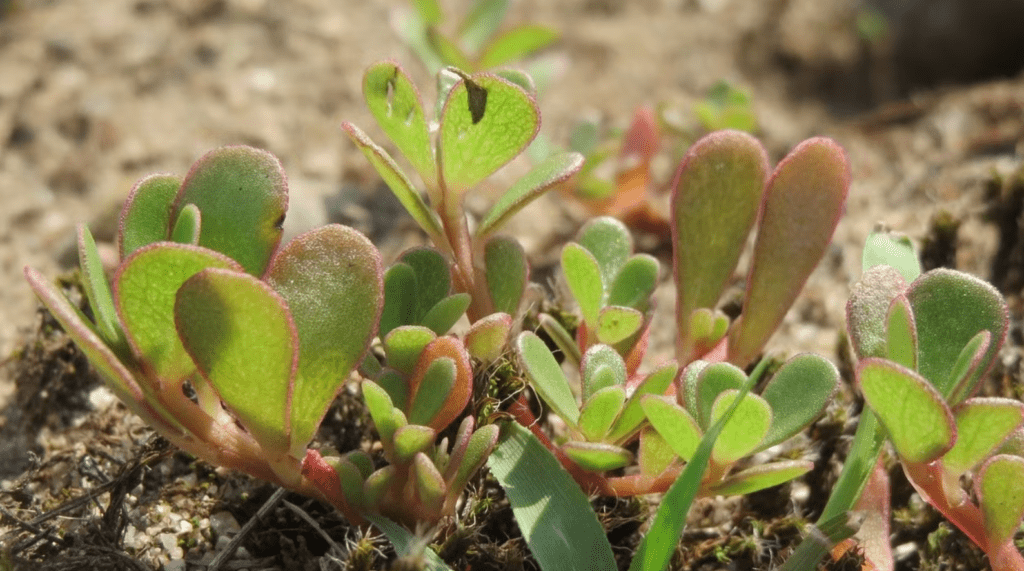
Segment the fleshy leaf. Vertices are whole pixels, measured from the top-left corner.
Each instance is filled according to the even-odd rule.
[[[769,166],[766,151],[754,137],[740,131],[721,131],[706,136],[691,146],[680,166],[673,184],[671,206],[674,276],[677,289],[677,322],[680,329],[680,359],[685,362],[690,360],[689,318],[696,308],[714,308],[727,282],[732,275],[756,217],[761,201]]]
[[[981,468],[975,482],[976,489],[984,519],[985,529],[991,542],[996,546],[1012,539],[1024,517],[1024,487],[1020,486],[1024,478],[1024,458],[1007,455],[996,455],[989,460]]]
[[[410,374],[413,370],[427,344],[437,338],[436,334],[428,328],[420,326],[402,326],[391,331],[384,339],[383,344],[387,358],[388,366],[393,368],[403,373]]]
[[[179,212],[170,236],[170,240],[174,242],[186,244],[198,245],[201,234],[201,214],[197,206],[193,204],[187,204]]]
[[[842,148],[831,139],[813,138],[803,142],[781,161],[768,183],[743,304],[743,313],[729,334],[729,361],[744,366],[756,356],[786,314],[810,274],[823,256],[842,213],[851,178],[849,162]]]
[[[454,387],[457,375],[457,369],[454,360],[450,358],[442,357],[431,361],[419,381],[418,389],[416,395],[409,408],[408,417],[409,422],[414,424],[428,425],[442,408],[448,395]]]
[[[862,259],[862,267],[864,272],[875,266],[884,265],[891,266],[896,269],[907,283],[913,282],[922,272],[921,264],[910,240],[907,236],[893,232],[877,231],[869,234],[865,242]]]
[[[958,404],[968,397],[975,384],[974,374],[978,367],[982,364],[984,355],[991,344],[991,335],[989,331],[983,329],[965,345],[954,364],[950,373],[952,389],[946,401],[953,405]]]
[[[393,406],[402,410],[406,410],[408,405],[409,391],[406,375],[392,368],[385,368],[375,377],[371,377],[375,383],[387,393]]]
[[[428,310],[420,321],[422,325],[430,329],[440,336],[446,334],[465,313],[471,302],[471,296],[466,293],[456,293],[441,300]]]
[[[727,315],[719,309],[699,308],[691,312],[689,333],[691,340],[693,356],[701,357],[716,346],[725,336],[728,331],[730,321]]]
[[[384,339],[395,329],[402,326],[417,324],[417,283],[415,271],[407,264],[399,262],[388,268],[384,275],[384,304],[379,325],[379,336]]]
[[[437,431],[444,430],[465,408],[470,399],[473,383],[472,370],[468,354],[461,341],[451,337],[439,337],[428,344],[424,349],[410,379],[410,400],[414,405],[422,399],[430,401],[433,397],[420,393],[438,390],[432,382],[433,378],[428,373],[436,360],[448,358],[454,365],[455,376],[451,384],[452,389],[439,396],[444,398],[442,405],[426,424]]]
[[[597,391],[588,399],[584,402],[579,419],[579,430],[588,441],[595,442],[601,441],[608,432],[616,419],[622,411],[626,396],[624,386],[617,385],[606,387]]]
[[[298,365],[299,340],[292,317],[284,300],[265,283],[245,273],[221,269],[207,269],[188,279],[178,291],[174,311],[175,320],[182,342],[201,373],[217,391],[224,403],[258,442],[270,451],[281,453],[288,451],[290,444],[294,378]]]
[[[489,294],[495,311],[516,315],[527,284],[529,267],[523,248],[516,239],[505,237],[494,237],[487,241],[484,250],[485,277]]]
[[[1007,309],[1002,297],[993,286],[971,275],[947,269],[937,269],[923,275],[911,285],[907,295],[911,303],[918,330],[919,373],[934,385],[941,395],[955,404],[971,395],[977,382],[995,359],[1005,337],[1007,326]],[[960,383],[951,375],[961,350],[982,330],[990,332],[991,340],[987,350],[967,379]]]
[[[745,495],[788,482],[810,471],[814,466],[813,461],[791,460],[771,463],[752,467],[732,475],[725,479],[711,490],[713,494],[726,496],[735,495]]]
[[[583,163],[583,156],[578,153],[569,152],[557,154],[547,158],[518,180],[502,194],[482,219],[476,231],[477,237],[485,237],[495,232],[512,216],[532,201],[554,186],[568,179],[580,169]]]
[[[927,463],[947,452],[954,444],[956,433],[953,415],[936,389],[922,376],[893,362],[874,358],[863,359],[858,369],[857,381],[867,403],[875,413],[887,432],[897,452],[904,461],[915,463]]]
[[[749,393],[739,404],[730,420],[726,423],[711,455],[716,463],[727,465],[733,463],[756,450],[769,430],[772,420],[772,411],[770,406],[763,398]],[[712,422],[720,419],[739,394],[738,390],[731,389],[719,395],[712,408]]]
[[[195,365],[185,352],[174,326],[174,305],[176,292],[188,278],[206,268],[224,268],[243,271],[237,263],[218,253],[194,246],[163,242],[150,245],[135,251],[120,267],[114,281],[115,300],[119,316],[131,344],[137,355],[151,366],[158,384],[180,382],[195,372]]]
[[[833,364],[820,356],[811,354],[802,354],[789,359],[775,374],[760,394],[772,408],[772,422],[768,433],[760,446],[762,449],[784,441],[802,430],[822,414],[829,403],[835,397],[840,385],[839,373]]]
[[[678,457],[661,434],[649,426],[640,432],[637,460],[641,473],[645,475],[661,475]]]
[[[601,308],[599,313],[596,331],[598,342],[610,345],[616,345],[632,338],[640,332],[644,324],[644,317],[642,313],[632,308],[615,306]]]
[[[410,266],[414,271],[416,278],[416,298],[417,304],[416,317],[417,323],[439,302],[448,296],[451,291],[451,273],[448,262],[442,254],[433,248],[422,247],[409,250],[402,255],[400,261]]]
[[[687,403],[687,407],[702,428],[706,430],[712,423],[712,412],[716,400],[725,390],[738,390],[747,380],[746,374],[740,369],[728,363],[713,363],[701,370],[692,392],[692,400],[689,388],[686,394],[686,403],[693,402],[692,406]],[[743,411],[739,411],[735,414],[739,415]]]
[[[120,325],[111,291],[95,241],[87,226],[83,225],[78,226],[78,249],[83,288],[96,321],[96,331],[107,345],[117,354],[125,357],[129,354],[126,339]]]
[[[408,424],[400,410],[395,408],[387,392],[372,381],[363,381],[362,386],[362,393],[367,407],[381,440],[388,449],[396,431],[400,428]]]
[[[357,509],[362,509],[366,507],[362,505],[363,495],[363,487],[365,479],[357,466],[345,458],[324,458],[323,460],[335,471],[341,491],[345,501]]]
[[[121,259],[125,259],[136,250],[151,243],[167,240],[169,235],[172,203],[181,185],[181,177],[168,174],[154,174],[140,180],[131,191],[120,214],[118,241],[118,246]]]
[[[449,494],[454,495],[460,494],[469,480],[487,460],[497,443],[499,432],[498,426],[493,424],[482,427],[475,431],[469,439],[463,455],[455,466],[454,475],[449,478]],[[451,497],[453,502],[457,498]]]
[[[641,254],[630,257],[622,267],[611,283],[608,295],[607,304],[611,306],[622,306],[632,308],[644,313],[648,308],[650,298],[657,286],[660,267],[658,261],[650,255]]]
[[[419,94],[412,81],[400,66],[392,62],[380,62],[370,66],[363,77],[363,94],[368,107],[382,129],[426,181],[436,180],[436,168],[426,121]]]
[[[298,332],[300,348],[299,361],[292,403],[293,446],[304,448],[313,437],[328,408],[350,373],[362,360],[375,334],[383,303],[382,266],[379,253],[366,237],[351,228],[335,224],[310,231],[293,239],[276,254],[265,279],[286,302]]]
[[[411,181],[394,160],[385,150],[373,142],[364,132],[354,125],[346,122],[341,125],[353,142],[364,154],[395,196],[420,227],[435,241],[443,240],[443,230],[437,216],[426,204],[422,196]]]
[[[876,266],[866,271],[861,278],[852,288],[846,309],[847,321],[847,329],[853,350],[858,358],[887,357],[887,342],[886,317],[893,300],[907,290],[907,284],[897,270],[889,266]]]
[[[612,348],[606,345],[593,345],[583,356],[581,368],[583,402],[587,402],[593,394],[604,388],[615,385],[625,385],[626,379],[626,366],[621,356]]]
[[[903,294],[893,300],[886,317],[886,346],[885,353],[887,358],[912,370],[917,370],[918,359],[917,344],[917,331],[913,313],[909,300]]]
[[[601,276],[602,272],[597,260],[591,252],[576,243],[569,243],[562,249],[561,266],[567,283],[582,312],[584,321],[592,327],[596,326],[599,312],[603,303],[604,289]]]
[[[676,454],[685,461],[690,461],[702,437],[702,431],[691,415],[683,408],[676,404],[671,397],[650,394],[642,397],[640,401],[649,422]]]
[[[211,151],[198,160],[184,180],[175,201],[172,219],[176,220],[182,209],[189,204],[195,204],[203,215],[203,226],[199,245],[220,252],[237,261],[249,274],[261,276],[281,238],[282,228],[288,200],[285,174],[279,160],[269,152],[245,146],[229,146]]]
[[[430,511],[439,510],[444,499],[447,487],[440,473],[428,456],[421,452],[415,455],[413,463],[413,476],[415,480],[417,493],[420,503]]]
[[[633,462],[633,455],[628,451],[620,447],[610,444],[591,442],[569,441],[562,445],[561,450],[575,463],[584,470],[592,472],[606,472],[627,466]]]
[[[388,490],[392,485],[396,478],[396,468],[392,465],[388,465],[374,472],[365,480],[362,493],[364,504],[373,508],[377,509]]]
[[[621,444],[623,439],[632,434],[641,424],[645,415],[641,405],[641,397],[646,394],[660,395],[665,392],[674,379],[678,370],[678,364],[671,362],[661,366],[647,375],[636,387],[631,394],[622,412],[607,437],[607,441]]]
[[[531,386],[546,403],[564,420],[574,426],[578,423],[579,409],[563,371],[546,345],[536,334],[528,331],[520,334],[515,343],[515,347],[527,376],[531,382]]]
[[[610,288],[615,279],[629,259],[633,249],[633,244],[631,236],[625,224],[615,218],[608,216],[602,216],[590,220],[579,231],[576,242],[585,249],[596,259],[600,272],[600,282],[606,288]]]
[[[998,449],[1024,421],[1024,403],[1009,399],[985,398],[973,398],[964,402],[954,410],[957,435],[955,444],[942,458],[943,465],[947,471],[959,475],[971,469]]]
[[[506,313],[494,313],[476,321],[470,328],[465,337],[465,344],[471,356],[486,364],[490,363],[500,357],[505,348],[512,325],[512,317]]]
[[[520,87],[494,75],[478,74],[471,78],[465,77],[451,89],[440,116],[440,130],[438,144],[439,162],[445,187],[456,196],[460,196],[520,153],[535,136],[540,126],[540,116],[534,99]]]
[[[500,35],[493,40],[480,58],[479,65],[480,69],[489,69],[510,63],[515,60],[522,58],[555,42],[559,36],[558,32],[550,27],[537,24],[519,26]]]
[[[393,439],[395,454],[394,463],[403,463],[411,461],[416,454],[424,451],[432,446],[436,437],[436,432],[432,429],[425,426],[413,424],[408,424],[397,429],[394,434]]]

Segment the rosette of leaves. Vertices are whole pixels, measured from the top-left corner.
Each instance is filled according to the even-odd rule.
[[[579,363],[579,356],[597,343],[613,347],[627,362],[627,371],[631,374],[636,371],[646,348],[646,334],[649,329],[652,305],[651,297],[657,285],[660,268],[656,259],[646,254],[634,254],[632,238],[626,226],[615,218],[600,217],[591,220],[581,228],[575,241],[568,244],[562,249],[561,266],[565,281],[579,307],[583,320],[577,331],[575,348],[565,341],[569,336],[554,319],[546,319],[542,322],[556,340],[562,340],[561,348]]]
[[[690,148],[677,173],[670,202],[673,244],[673,276],[676,287],[677,357],[683,365],[697,359],[727,361],[743,368],[754,360],[780,323],[827,248],[841,214],[850,182],[850,166],[842,148],[829,138],[811,138],[799,144],[770,172],[765,149],[753,136],[739,131],[719,131],[703,137]],[[746,281],[741,314],[733,324],[716,306],[733,275],[748,238],[756,223],[757,235]]]
[[[435,130],[430,127],[418,90],[404,71],[392,61],[373,64],[363,78],[363,91],[368,107],[383,131],[405,157],[423,183],[422,193],[387,151],[373,142],[362,130],[348,122],[342,127],[367,157],[401,203],[453,267],[452,284],[454,291],[471,295],[467,314],[471,323],[498,312],[516,316],[527,280],[528,267],[522,247],[512,238],[495,235],[504,222],[530,202],[577,171],[584,160],[578,153],[560,153],[545,159],[506,190],[471,231],[463,205],[466,194],[523,151],[538,133],[540,119],[531,78],[522,72],[507,71],[469,75],[455,68],[446,68],[439,73]]]
[[[602,493],[618,495],[642,494],[663,491],[681,474],[683,464],[691,459],[706,430],[730,407],[748,378],[743,371],[728,363],[694,362],[683,371],[676,396],[664,396],[678,374],[676,363],[665,364],[646,375],[627,376],[626,364],[617,351],[608,345],[595,344],[584,354],[580,369],[582,396],[577,400],[565,375],[548,348],[535,334],[524,332],[514,344],[532,388],[567,427],[567,436],[556,449],[577,481]],[[702,485],[702,494],[746,494],[790,480],[812,469],[811,461],[781,461],[757,466],[729,475],[730,470],[743,458],[789,439],[819,417],[838,389],[839,377],[835,367],[822,357],[807,354],[796,356],[781,366],[760,395],[748,394],[739,405],[716,442]],[[603,473],[635,464],[639,466],[639,474],[606,477]],[[624,447],[639,436],[637,458]]]
[[[118,240],[120,259],[110,287],[92,237],[84,226],[79,229],[78,241],[83,285],[94,318],[89,318],[32,268],[25,271],[31,286],[123,402],[177,446],[213,464],[235,469],[341,506],[340,498],[325,497],[303,471],[308,446],[332,401],[354,367],[361,362],[376,332],[384,298],[380,255],[363,235],[336,224],[311,231],[278,248],[287,202],[287,183],[279,161],[267,152],[239,145],[215,150],[199,159],[185,178],[156,174],[138,182],[122,210]]]
[[[914,278],[914,269],[909,270],[910,284],[898,270],[886,264],[868,269],[852,292],[847,311],[850,340],[858,358],[856,383],[894,449],[908,479],[922,497],[987,553],[993,570],[1023,569],[1024,559],[1012,541],[1024,515],[1024,495],[1019,484],[1024,478],[1024,460],[1010,441],[1024,423],[1024,403],[1008,398],[975,397],[979,384],[996,359],[1007,332],[1007,306],[999,293],[988,283],[962,272],[938,268]],[[892,568],[886,520],[874,534],[861,532],[861,537],[879,568]],[[888,483],[884,477],[880,484],[866,489],[860,503],[868,508],[888,499]],[[973,496],[960,485],[966,475],[973,484]]]
[[[360,449],[338,457],[317,458],[318,479],[329,497],[343,497],[348,514],[381,514],[414,530],[417,524],[432,525],[454,512],[455,504],[471,476],[482,466],[497,442],[498,426],[489,424],[474,431],[475,419],[468,415],[459,426],[450,447],[447,437],[438,442],[438,436],[461,415],[472,397],[473,373],[469,352],[461,339],[445,335],[464,313],[470,301],[467,293],[452,293],[449,264],[438,251],[428,248],[417,248],[404,253],[384,274],[384,306],[379,328],[384,361],[371,354],[361,363],[362,393],[379,436],[386,465],[375,469],[373,457]],[[479,321],[468,337],[487,352],[504,346],[511,319],[507,314],[495,314],[502,317],[497,334],[489,337],[483,332],[488,320]]]

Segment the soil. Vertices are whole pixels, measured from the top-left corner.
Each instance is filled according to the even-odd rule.
[[[289,236],[330,221],[343,221],[370,235],[388,260],[421,239],[364,159],[337,127],[345,119],[377,134],[359,94],[362,70],[377,59],[397,58],[422,87],[434,82],[392,30],[394,1],[120,0],[86,3],[51,0],[0,0],[0,356],[7,356],[0,377],[0,569],[207,569],[218,554],[232,554],[218,569],[345,569],[398,568],[384,540],[348,525],[337,512],[293,494],[261,517],[235,552],[227,544],[274,492],[267,484],[213,468],[172,449],[101,388],[83,357],[40,310],[21,274],[27,264],[54,278],[75,267],[74,226],[86,222],[111,258],[117,211],[134,181],[151,172],[182,172],[208,148],[240,142],[269,149],[284,162],[290,184]],[[544,136],[562,145],[578,120],[595,117],[609,130],[624,129],[637,106],[667,106],[696,132],[691,106],[722,78],[750,93],[764,143],[775,160],[806,136],[825,135],[837,139],[849,153],[854,175],[848,206],[831,248],[768,349],[791,353],[810,350],[844,363],[841,334],[849,284],[859,276],[860,244],[877,222],[905,232],[921,245],[926,267],[951,266],[993,280],[1009,299],[1012,317],[1011,337],[985,391],[1019,397],[1024,238],[1019,222],[1024,202],[1024,54],[1017,31],[1024,27],[1024,2],[991,0],[912,1],[568,0],[511,2],[508,22],[543,22],[561,31],[562,39],[548,54],[561,70],[540,97]],[[855,401],[848,393],[809,431],[818,468],[784,493],[774,490],[737,500],[697,504],[673,569],[769,569],[798,540],[802,518],[812,519],[836,474],[854,424],[841,422]],[[498,486],[482,476],[469,496],[478,520],[451,522],[438,535],[444,558],[459,569],[535,569]],[[918,501],[894,469],[894,538],[900,569],[985,568],[980,552]],[[558,247],[586,218],[580,206],[552,194],[515,219],[508,231],[522,237],[538,276],[552,276]],[[622,563],[626,566],[651,508],[646,500],[595,500]],[[319,437],[344,450],[344,439],[369,438],[357,398],[344,394]],[[651,359],[671,355],[671,323],[655,322]],[[666,147],[654,168],[666,182],[682,151]],[[666,242],[656,236],[640,236],[637,244],[668,262]],[[528,165],[516,161],[491,180],[490,190],[500,188]],[[871,14],[883,16],[888,27],[876,34],[863,26]],[[671,315],[671,286],[658,293],[663,314]],[[467,1],[441,2],[450,13],[465,13]],[[485,191],[470,201],[471,210],[489,202]],[[857,568],[853,555],[831,568]]]

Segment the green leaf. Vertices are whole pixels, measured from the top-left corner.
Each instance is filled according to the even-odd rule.
[[[539,112],[533,98],[520,87],[494,75],[479,74],[456,83],[449,94],[441,114],[438,147],[443,183],[447,191],[453,193],[452,201],[483,180],[520,153],[535,136],[540,124]]]
[[[356,146],[362,151],[395,196],[420,227],[437,243],[444,243],[444,233],[436,214],[427,205],[420,193],[394,160],[385,150],[377,145],[361,130],[353,124],[345,122],[342,127]]]
[[[612,281],[608,294],[607,304],[611,306],[621,306],[633,308],[641,312],[646,312],[650,304],[650,298],[657,286],[660,268],[658,261],[650,255],[641,254],[630,257]]]
[[[663,474],[673,463],[678,457],[661,434],[652,428],[648,427],[642,430],[639,437],[639,445],[637,462],[640,468],[641,474],[654,476]]]
[[[537,24],[528,24],[519,26],[500,35],[494,39],[480,58],[479,65],[481,69],[488,69],[504,65],[529,55],[550,45],[559,39],[559,35],[557,31],[549,27]]]
[[[708,351],[714,348],[726,335],[730,322],[728,316],[719,309],[699,308],[691,312],[689,323],[689,333],[694,355],[704,355]]]
[[[429,44],[438,55],[445,65],[452,66],[461,69],[469,69],[473,67],[469,57],[457,44],[447,37],[442,34],[435,28],[429,27],[426,31],[426,38]]]
[[[399,262],[387,269],[384,275],[384,304],[379,324],[379,336],[384,340],[394,329],[404,326],[417,324],[417,283],[415,271],[407,264]]]
[[[385,390],[388,395],[393,406],[401,410],[407,410],[409,402],[409,387],[407,382],[406,375],[392,368],[385,368],[375,377],[367,377],[372,379],[378,386]]]
[[[644,324],[644,317],[642,313],[632,308],[615,306],[601,308],[599,313],[596,331],[598,342],[610,345],[616,345],[633,337],[640,333]]]
[[[885,353],[887,358],[912,370],[917,370],[918,361],[917,342],[917,331],[913,313],[909,300],[903,295],[899,295],[893,302],[886,317],[886,346]]]
[[[422,554],[424,566],[424,571],[453,571],[440,558],[437,554],[411,532],[380,514],[364,514],[365,518],[384,533],[395,547],[395,551],[399,557],[416,557]],[[382,491],[386,490],[386,486],[381,486]]]
[[[675,403],[674,398],[653,394],[643,396],[640,401],[648,420],[652,426],[679,457],[688,462],[693,456],[702,437],[702,432],[697,423],[687,411]]]
[[[362,492],[364,505],[370,506],[373,509],[378,509],[389,489],[391,489],[397,477],[396,474],[397,471],[394,465],[388,465],[376,471],[369,476],[364,483]],[[372,513],[362,515],[368,519],[373,517]]]
[[[414,408],[417,402],[432,403],[434,398],[442,398],[442,406],[433,413],[425,423],[437,431],[443,430],[457,418],[466,407],[470,399],[473,385],[473,373],[468,354],[461,341],[453,337],[439,337],[428,344],[423,351],[410,378],[409,384],[411,401]],[[438,391],[438,384],[447,384],[447,377],[438,377],[442,372],[432,372],[437,361],[445,359],[454,364],[455,375],[449,389],[438,395],[428,394]],[[424,404],[425,410],[432,410],[434,405]]]
[[[711,490],[713,494],[726,496],[735,495],[745,495],[779,485],[794,479],[812,470],[814,466],[813,462],[800,460],[789,460],[755,466],[732,475],[722,481]]]
[[[410,266],[414,271],[416,278],[416,299],[417,303],[416,318],[416,324],[421,324],[424,317],[430,309],[450,294],[451,290],[451,271],[447,259],[435,249],[427,247],[412,248],[401,256],[400,261]]]
[[[333,468],[338,478],[340,488],[345,501],[351,505],[357,510],[362,511],[369,507],[362,504],[363,496],[362,492],[365,480],[365,476],[360,471],[359,467],[346,458],[333,458],[325,457],[324,461]]]
[[[946,401],[954,405],[959,403],[969,396],[974,387],[973,374],[981,364],[984,354],[991,343],[991,332],[982,330],[965,345],[954,364],[951,371],[952,389]]]
[[[477,53],[485,46],[496,32],[505,16],[508,5],[508,0],[476,0],[471,11],[460,24],[458,34],[461,42],[470,53]]]
[[[178,291],[174,311],[175,320],[182,342],[201,373],[218,392],[224,404],[238,420],[271,455],[288,452],[290,445],[294,378],[298,364],[299,345],[297,331],[285,301],[265,283],[245,273],[222,269],[207,269],[188,279]]]
[[[702,428],[708,428],[712,423],[712,411],[716,400],[725,390],[737,390],[747,382],[747,375],[740,369],[728,363],[713,363],[700,370],[695,382],[684,379],[684,405]]]
[[[600,473],[618,469],[630,465],[633,461],[633,456],[628,450],[611,444],[596,442],[569,441],[562,445],[561,449],[564,454],[581,468],[586,471]]]
[[[440,511],[447,490],[447,486],[438,469],[425,453],[420,452],[414,457],[412,470],[419,502],[426,510],[435,511]]]
[[[857,381],[866,401],[885,428],[897,452],[904,461],[914,463],[928,463],[945,453],[953,446],[956,435],[956,430],[952,413],[936,389],[922,376],[893,362],[872,358],[861,360],[858,368]]]
[[[851,178],[849,162],[842,148],[830,138],[812,138],[801,143],[781,161],[768,183],[746,289],[742,315],[729,333],[729,362],[745,365],[755,357],[778,326],[811,273],[823,256],[842,213]]]
[[[364,381],[361,386],[364,400],[382,442],[386,445],[386,450],[390,448],[395,432],[400,428],[408,424],[402,412],[394,407],[388,393],[382,388],[372,381]]]
[[[997,455],[988,460],[979,471],[979,476],[975,481],[976,493],[979,498],[987,535],[992,545],[999,545],[1012,539],[1019,527],[1024,516],[1024,487],[1020,486],[1024,478],[1024,458],[1007,455]]]
[[[680,165],[671,200],[674,277],[677,289],[677,322],[680,329],[680,360],[691,361],[689,325],[690,317],[695,308],[714,308],[734,270],[756,217],[768,171],[767,154],[759,142],[748,134],[736,131],[724,131],[711,134],[701,139],[692,146]]]
[[[481,238],[489,235],[496,231],[510,218],[535,199],[554,186],[567,180],[581,168],[584,158],[578,153],[567,152],[553,155],[538,164],[528,173],[519,179],[501,195],[481,221],[476,231],[476,236]]]
[[[187,204],[182,209],[178,216],[170,235],[170,240],[174,242],[186,244],[198,245],[201,233],[201,214],[197,206],[193,204]]]
[[[626,398],[625,386],[620,385],[604,387],[592,394],[590,398],[585,401],[579,417],[579,430],[586,440],[593,442],[602,441],[621,412]]]
[[[471,296],[466,293],[456,293],[439,301],[431,308],[427,312],[419,322],[439,335],[445,335],[465,313],[471,302]]]
[[[382,129],[414,167],[429,184],[437,178],[436,168],[426,121],[419,93],[412,81],[400,66],[392,62],[378,62],[368,68],[363,79],[363,94],[368,107]]]
[[[520,87],[529,94],[533,98],[537,98],[537,87],[531,74],[524,70],[506,67],[500,69],[492,70],[492,73]],[[533,160],[534,157],[528,155],[532,162],[539,164],[543,159],[548,157],[552,153],[546,153],[538,158],[538,160]],[[540,141],[541,136],[539,135],[530,146],[531,148]],[[527,149],[528,154],[531,149]]]
[[[580,369],[582,380],[582,398],[585,403],[597,392],[607,387],[616,385],[624,386],[627,378],[626,366],[621,356],[612,348],[606,345],[593,345],[583,356]]]
[[[167,240],[169,234],[172,203],[181,185],[181,177],[167,174],[155,174],[144,178],[137,183],[128,196],[120,215],[118,238],[118,246],[121,259],[125,259],[136,250],[151,243]]]
[[[1003,298],[993,286],[971,275],[952,270],[938,269],[924,274],[912,284],[907,294],[917,323],[919,355],[919,373],[934,385],[941,395],[955,404],[971,395],[982,374],[987,371],[996,357],[1005,337],[1007,326],[1007,309]],[[952,376],[955,364],[962,350],[980,331],[988,331],[992,338],[988,348],[966,380],[962,382]]]
[[[596,327],[599,312],[603,304],[604,290],[601,277],[601,270],[595,257],[585,248],[575,243],[570,243],[565,245],[562,251],[561,262],[562,269],[568,286],[580,307],[585,322],[592,327]]]
[[[784,441],[801,431],[822,414],[839,390],[840,380],[838,371],[832,363],[818,355],[802,354],[789,359],[775,374],[765,387],[761,394],[772,410],[772,422],[768,433],[760,446],[763,449]]]
[[[628,261],[633,250],[633,242],[628,229],[622,222],[615,218],[607,216],[590,219],[580,230],[577,236],[576,242],[590,253],[597,262],[600,273],[600,281],[605,291],[609,290],[615,279]]]
[[[384,339],[383,344],[388,366],[406,374],[411,374],[426,345],[438,337],[432,330],[422,326],[402,326],[391,331]]]
[[[472,433],[461,456],[457,461],[453,456],[454,464],[450,464],[454,470],[446,470],[447,480],[449,484],[449,501],[453,503],[462,492],[469,480],[483,465],[487,460],[497,443],[499,435],[499,426],[491,424],[480,428]],[[468,425],[472,430],[472,421]]]
[[[510,315],[516,315],[527,284],[529,267],[524,250],[516,239],[505,237],[495,237],[487,240],[484,250],[485,277],[492,304],[495,310]]]
[[[756,449],[768,433],[772,420],[772,411],[770,405],[762,398],[753,394],[748,394],[735,410],[733,416],[725,426],[717,442],[712,455],[715,462],[720,465],[729,465],[748,455]],[[712,421],[717,421],[737,398],[739,391],[731,389],[719,395],[712,408]]]
[[[409,424],[396,429],[393,438],[395,453],[394,463],[401,464],[412,461],[415,455],[424,451],[432,446],[436,437],[436,432],[429,427],[413,424]]]
[[[528,331],[520,334],[515,343],[515,348],[532,387],[544,401],[564,420],[573,426],[578,425],[579,409],[564,373],[545,343],[534,333]]]
[[[622,412],[607,437],[607,441],[620,444],[638,428],[646,415],[641,407],[641,397],[646,394],[662,395],[674,379],[678,370],[678,365],[672,361],[661,366],[650,373],[638,384],[626,403]]]
[[[921,265],[917,255],[909,238],[902,234],[885,231],[877,231],[869,234],[864,247],[862,261],[863,272],[867,272],[870,268],[881,265],[890,266],[897,270],[907,283],[913,282],[922,272]]]
[[[287,184],[284,171],[278,159],[268,152],[245,146],[229,146],[211,151],[198,160],[184,180],[175,201],[172,219],[176,219],[187,204],[195,204],[202,214],[203,224],[199,245],[220,252],[237,261],[249,273],[255,276],[262,275],[281,238],[283,221],[287,207]]]
[[[860,280],[852,288],[847,307],[847,330],[853,350],[858,358],[873,357],[887,357],[887,317],[892,301],[906,291],[907,284],[896,270],[889,266],[876,266],[866,271]]]
[[[195,365],[185,352],[175,328],[174,317],[175,294],[187,279],[205,268],[225,268],[243,271],[237,263],[220,254],[200,247],[163,242],[150,245],[135,251],[120,267],[114,281],[115,300],[120,318],[129,341],[141,359],[152,366],[158,389],[165,383],[178,384],[195,372]]]
[[[504,489],[511,505],[518,525],[535,559],[544,571],[577,571],[583,561],[591,571],[615,571],[616,562],[605,534],[586,496],[548,449],[526,428],[516,423],[509,423],[504,430],[506,435],[487,460],[488,467]]]
[[[954,446],[941,458],[946,471],[959,475],[971,469],[998,449],[1024,421],[1024,403],[1015,400],[994,398],[973,398],[964,402],[954,410],[957,437]]]
[[[470,355],[486,365],[496,360],[504,351],[512,325],[512,317],[505,313],[494,313],[476,321],[470,328],[465,337],[465,343]]]
[[[113,352],[123,358],[130,354],[125,336],[118,318],[112,294],[95,241],[87,226],[83,224],[78,226],[78,250],[83,289],[96,320],[96,331]]]
[[[381,255],[365,236],[348,227],[332,224],[305,233],[292,240],[274,256],[265,280],[286,302],[297,328],[300,347],[298,369],[291,403],[294,452],[300,453],[312,439],[330,405],[352,371],[363,359],[376,332],[384,300]]]
[[[452,390],[456,381],[457,371],[455,361],[449,358],[442,357],[432,361],[424,372],[414,399],[409,407],[408,418],[410,423],[415,424],[428,425],[442,409],[448,395]]]

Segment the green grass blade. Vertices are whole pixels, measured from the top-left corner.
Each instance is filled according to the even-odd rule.
[[[375,514],[364,514],[365,518],[386,535],[393,545],[399,557],[422,557],[425,571],[453,571],[450,567],[444,563],[436,553],[428,547],[426,542],[396,523],[381,515]]]
[[[508,435],[495,449],[488,460],[488,466],[507,494],[519,527],[542,571],[575,571],[581,569],[597,571],[612,571],[616,569],[616,562],[604,531],[584,494],[554,456],[536,438],[528,429],[516,423],[507,425]]]

